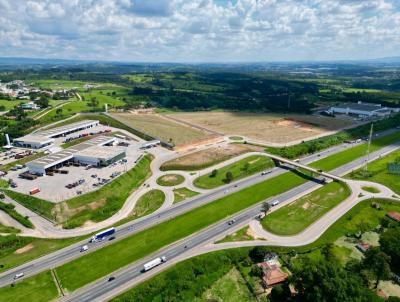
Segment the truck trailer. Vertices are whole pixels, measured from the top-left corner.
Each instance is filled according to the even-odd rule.
[[[113,227],[111,228],[110,228],[94,235],[90,240],[90,242],[101,241],[105,238],[115,233],[115,228]]]
[[[161,256],[163,257],[159,257],[149,262],[145,263],[143,268],[142,272],[144,272],[148,271],[157,266],[163,263],[167,260],[165,256]]]

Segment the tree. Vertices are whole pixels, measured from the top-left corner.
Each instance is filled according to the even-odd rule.
[[[398,274],[400,271],[400,227],[395,227],[397,228],[392,228],[387,230],[381,235],[379,240],[380,246],[382,251],[391,257],[391,261],[390,261],[392,269],[394,269]]]
[[[255,264],[253,266],[252,264],[251,270],[251,274],[252,276],[261,277],[263,276],[263,269],[259,266]]]
[[[264,215],[268,215],[267,214],[271,208],[271,206],[269,202],[263,202],[262,207],[262,213],[263,211]]]
[[[36,99],[35,103],[42,108],[45,108],[49,106],[49,101],[47,97],[43,96],[42,96],[37,100]]]
[[[56,110],[56,114],[57,116],[61,116],[63,111],[63,109],[61,108],[57,108]]]
[[[390,278],[390,265],[389,267],[390,258],[389,256],[376,247],[370,249],[365,253],[365,257],[363,263],[364,268],[372,274],[375,280],[375,288],[379,287],[378,286],[380,280],[386,280]]]
[[[225,177],[227,183],[233,182],[232,181],[234,178],[232,172],[228,171],[227,170]]]
[[[216,176],[218,172],[218,170],[217,169],[213,169],[210,175],[210,177],[216,177]]]

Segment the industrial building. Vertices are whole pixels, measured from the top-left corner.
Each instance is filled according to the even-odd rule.
[[[395,108],[382,107],[381,104],[363,103],[359,101],[358,103],[347,103],[335,106],[332,106],[329,110],[330,113],[335,113],[351,115],[355,115],[359,117],[381,117],[389,115],[393,112],[397,112],[399,109]]]
[[[76,145],[64,150],[40,158],[27,163],[26,165],[28,169],[29,173],[43,175],[50,169],[57,169],[69,162],[74,162],[96,166],[106,166],[125,157],[126,155],[124,149],[116,147],[107,147],[105,146],[114,144],[116,141],[116,137],[99,136],[88,141]]]
[[[36,132],[13,140],[13,145],[20,147],[38,149],[51,145],[54,141],[54,137],[55,138],[68,135],[68,134],[82,130],[91,128],[99,125],[99,120],[84,120],[82,121],[46,130]]]

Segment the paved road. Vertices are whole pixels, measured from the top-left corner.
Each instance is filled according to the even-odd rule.
[[[117,228],[116,236],[118,240],[143,230],[159,223],[177,216],[231,193],[241,190],[242,188],[250,186],[283,173],[286,171],[280,168],[273,168],[270,174],[262,176],[258,174],[222,187],[184,202],[175,205],[158,214],[151,215],[132,221]],[[0,274],[0,287],[12,283],[12,279],[15,274],[20,272],[24,272],[26,278],[43,271],[63,264],[81,256],[80,250],[80,246],[87,244],[87,240],[85,240],[55,252],[29,262],[6,272]],[[352,146],[344,144],[326,150],[303,159],[299,162],[306,164],[312,162],[321,158],[341,151]],[[297,195],[315,185],[312,181],[305,184],[285,193],[290,195],[282,195],[279,200],[286,200],[293,194]],[[93,243],[89,243],[89,251],[93,251],[110,243],[104,240],[103,242]],[[256,206],[249,210],[253,216],[259,211],[259,206]],[[397,144],[392,146],[383,149],[397,148]],[[357,163],[353,165],[355,167],[360,164],[356,161]],[[390,134],[394,130],[385,132]]]
[[[228,232],[239,224],[246,223],[255,218],[260,212],[262,208],[262,204],[258,204],[233,216],[235,223],[234,225],[229,225],[226,220],[218,223],[208,228],[190,236],[181,241],[159,251],[151,256],[141,260],[113,274],[115,280],[108,282],[107,277],[91,284],[60,300],[63,301],[103,301],[110,296],[110,293],[118,293],[118,288],[121,288],[121,292],[141,281],[151,272],[142,273],[143,264],[152,259],[162,256],[166,256],[169,261],[173,261],[178,258],[182,258],[182,254],[201,247],[220,234]],[[313,181],[309,181],[280,195],[273,197],[280,200],[282,207],[289,201],[314,187],[318,187],[320,183]],[[353,169],[360,167],[364,162],[364,158],[361,158],[334,170],[330,172],[340,175],[346,174]],[[392,152],[400,147],[400,143],[395,143],[371,154],[369,160],[373,160],[385,154]],[[308,238],[307,243],[314,242],[321,234],[321,232],[316,231],[313,238]],[[297,245],[302,245],[301,239]],[[280,245],[278,243],[273,245]]]

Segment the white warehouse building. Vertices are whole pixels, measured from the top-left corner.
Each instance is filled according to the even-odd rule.
[[[383,107],[379,104],[363,103],[359,101],[358,103],[347,103],[335,106],[330,107],[329,111],[332,113],[337,113],[341,114],[354,115],[361,117],[385,116],[389,115],[393,112],[397,112],[399,108],[393,108]]]

